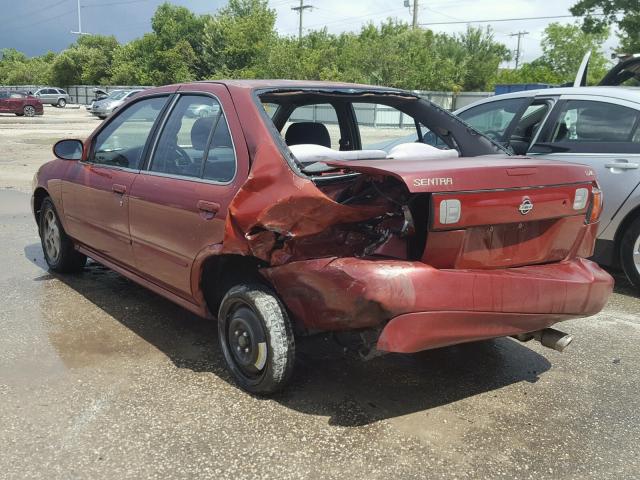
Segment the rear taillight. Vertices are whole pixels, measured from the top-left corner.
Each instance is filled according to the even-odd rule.
[[[586,222],[590,224],[592,223],[596,223],[599,219],[603,209],[603,196],[602,192],[597,184],[594,184],[591,193],[591,203],[587,215]]]

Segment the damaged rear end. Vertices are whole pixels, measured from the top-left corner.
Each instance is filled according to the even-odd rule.
[[[547,338],[551,335],[533,334],[564,320],[592,315],[602,309],[613,287],[612,277],[586,258],[592,255],[602,200],[593,172],[585,166],[497,154],[499,148],[451,115],[423,101],[397,92],[312,91],[302,90],[269,92],[259,97],[262,102],[281,102],[271,126],[246,131],[253,162],[250,176],[230,205],[222,253],[256,257],[261,262],[260,274],[274,288],[294,320],[298,333],[357,331],[375,351],[411,352],[494,337]],[[364,98],[386,103],[413,117],[419,132],[422,124],[438,135],[443,152],[419,154],[424,145],[401,147],[410,154],[395,156],[388,152],[359,150],[358,137],[354,151],[341,139],[341,149],[313,150],[322,161],[303,162],[281,138],[286,123],[278,117],[283,106],[313,101],[352,103]],[[263,141],[268,134],[275,142]]]
[[[464,342],[540,331],[562,320],[591,315],[601,310],[612,288],[611,277],[587,259],[592,253],[602,199],[592,172],[583,166],[518,159],[490,157],[486,158],[409,161],[387,160],[376,161],[328,162],[331,167],[341,170],[341,176],[317,178],[314,185],[336,208],[364,214],[362,218],[344,222],[339,218],[312,234],[281,236],[270,243],[269,266],[261,271],[277,291],[305,332],[357,330],[369,331],[378,351],[412,352]]]

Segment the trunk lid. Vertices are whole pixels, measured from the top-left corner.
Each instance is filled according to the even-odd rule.
[[[393,176],[404,182],[412,194],[430,194],[430,209],[427,228],[427,240],[421,260],[438,268],[503,268],[559,261],[577,255],[590,256],[594,239],[585,235],[586,223],[595,176],[591,168],[581,165],[523,157],[487,156],[470,158],[414,161],[380,160],[336,162],[325,162],[329,165],[371,175]],[[584,203],[575,203],[578,195],[586,196]]]
[[[592,169],[583,165],[525,157],[517,157],[502,155],[480,156],[482,157],[414,160],[396,160],[392,159],[341,161],[323,161],[328,165],[358,172],[379,175],[393,176],[403,181],[411,193],[460,192],[511,189],[583,183],[592,183],[596,179]]]

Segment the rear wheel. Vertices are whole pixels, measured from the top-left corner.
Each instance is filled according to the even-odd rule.
[[[640,216],[629,225],[624,234],[620,246],[620,262],[625,273],[633,285],[640,290]]]
[[[86,265],[86,256],[75,250],[73,243],[64,231],[58,217],[51,199],[48,197],[43,200],[40,212],[40,236],[45,259],[50,269],[60,273],[68,273],[80,271]]]
[[[23,114],[28,117],[32,117],[34,116],[36,112],[35,107],[34,107],[30,105],[26,105],[23,109]]]
[[[271,394],[284,387],[292,374],[295,354],[295,344],[292,327],[284,306],[269,288],[257,284],[249,284],[232,287],[222,300],[218,317],[218,326],[219,340],[227,366],[236,381],[241,388],[255,394]]]
[[[61,98],[60,98],[57,103],[57,106],[61,108],[63,108],[65,107],[67,103],[65,99]]]

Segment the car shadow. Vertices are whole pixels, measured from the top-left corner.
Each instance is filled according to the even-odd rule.
[[[365,425],[381,420],[423,411],[520,382],[536,382],[551,366],[547,359],[515,340],[503,339],[460,345],[408,355],[390,354],[366,362],[346,352],[329,334],[298,339],[296,347],[298,354],[295,375],[289,388],[271,398],[286,407],[303,413],[329,417],[329,424],[348,427]],[[25,256],[44,271],[35,281],[56,278],[166,355],[176,367],[212,373],[226,382],[234,383],[225,368],[223,359],[218,347],[216,322],[203,320],[99,264],[90,262],[82,273],[75,275],[59,275],[48,272],[39,243],[25,246]],[[50,339],[58,351],[69,347],[68,341],[56,344],[57,336]],[[51,301],[58,302],[60,297],[54,297]]]

